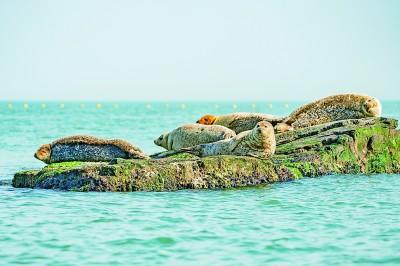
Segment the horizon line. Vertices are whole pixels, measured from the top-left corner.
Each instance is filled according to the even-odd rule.
[[[0,97],[0,102],[39,102],[37,103],[44,102],[180,102],[178,103],[187,102],[211,102],[209,103],[218,102],[286,102],[293,102],[312,101],[317,100],[323,98],[309,99],[274,99],[268,100],[252,99],[254,100],[248,99],[243,100],[241,99],[215,99],[211,100],[207,99],[202,100],[188,99],[172,99],[168,100],[160,99],[131,99],[127,100],[117,99],[1,99]],[[380,98],[379,101],[400,101],[400,98],[395,99],[391,98]]]

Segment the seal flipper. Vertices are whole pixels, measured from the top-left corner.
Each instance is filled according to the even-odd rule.
[[[170,150],[168,151],[165,151],[157,153],[150,155],[150,158],[153,159],[159,159],[168,157],[173,155],[183,153],[188,151],[178,150],[179,151]]]
[[[259,159],[265,159],[265,157],[263,157],[258,154],[253,152],[249,152],[246,156],[253,157]]]
[[[197,145],[197,146],[185,148],[182,148],[176,151],[174,150],[165,151],[150,155],[150,158],[155,159],[159,159],[169,157],[177,154],[184,153],[189,153],[197,156],[202,157],[202,145]]]
[[[229,151],[232,152],[236,149],[239,144],[243,141],[244,137],[239,137],[241,138],[237,138],[237,141],[232,142],[229,148]]]

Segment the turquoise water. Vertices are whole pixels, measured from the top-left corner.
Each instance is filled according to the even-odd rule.
[[[209,191],[183,191],[164,193],[79,193],[11,188],[9,181],[15,171],[40,167],[42,163],[34,159],[32,155],[39,145],[68,134],[90,134],[106,137],[127,139],[149,153],[160,151],[151,141],[163,132],[172,129],[180,124],[194,121],[204,113],[221,113],[237,111],[249,111],[266,112],[279,115],[288,113],[301,103],[272,102],[240,103],[100,103],[53,102],[49,103],[33,102],[0,102],[0,215],[0,264],[75,265],[93,264],[192,265],[260,265],[273,264],[320,265],[379,264],[400,265],[400,175],[346,176],[328,176],[253,188]],[[384,115],[400,119],[400,102],[384,102]]]

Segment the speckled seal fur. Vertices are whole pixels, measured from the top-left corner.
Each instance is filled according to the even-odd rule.
[[[140,149],[125,141],[119,139],[107,140],[85,135],[78,135],[74,136],[71,136],[59,139],[50,144],[44,144],[37,150],[34,157],[48,164],[57,162],[78,161],[96,162],[105,161],[109,161],[116,158],[135,159],[144,159],[149,157],[140,150]]]
[[[237,134],[241,133],[241,132],[253,129],[258,122],[262,121],[266,121],[270,123],[274,126],[279,123],[283,121],[284,118],[268,114],[254,113],[250,113],[242,112],[240,113],[235,113],[218,116],[211,115],[209,114],[205,115],[199,119],[196,123],[207,125],[219,125],[224,126],[233,130]]]
[[[275,153],[276,145],[274,130],[273,126],[268,122],[262,121],[257,123],[255,127],[251,130],[242,132],[233,138],[219,141],[211,143],[198,145],[187,149],[182,149],[183,152],[188,152],[201,157],[220,155],[252,156],[259,158],[268,158]]]
[[[190,147],[201,144],[208,143],[231,138],[236,136],[235,132],[225,127],[217,125],[208,126],[199,124],[188,124],[177,128],[170,132],[162,134],[161,136],[154,141],[155,144],[164,148],[168,150],[178,150],[184,148]]]
[[[276,132],[283,132],[294,129],[307,127],[339,120],[352,119],[357,119],[369,117],[379,117],[381,114],[381,104],[379,100],[373,97],[359,94],[343,94],[339,95],[335,95],[324,98],[305,105],[299,108],[293,112],[285,119],[275,127]]]

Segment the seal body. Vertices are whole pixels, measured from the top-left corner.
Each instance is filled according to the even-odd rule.
[[[188,152],[201,157],[220,155],[251,156],[261,158],[267,158],[275,153],[276,145],[274,130],[273,126],[268,122],[260,120],[252,130],[242,132],[233,138],[219,141],[211,143],[198,145],[187,149],[183,149],[184,152]]]
[[[348,119],[357,119],[369,117],[379,117],[381,114],[381,104],[378,99],[370,96],[358,94],[341,94],[324,98],[305,105],[299,108],[293,112],[285,119],[282,122],[275,126],[276,132],[284,132],[290,130],[312,126],[329,122]]]
[[[231,138],[236,136],[235,132],[225,127],[217,125],[208,126],[199,124],[188,124],[177,128],[170,132],[162,134],[161,136],[154,141],[155,144],[164,148],[168,150],[179,150],[183,148],[191,147],[196,145],[213,142],[217,141]]]
[[[59,139],[50,144],[42,145],[37,151],[34,156],[38,159],[48,164],[50,163],[74,161],[81,161],[94,162],[109,161],[116,158],[135,159],[144,159],[149,157],[140,150],[140,149],[125,141],[117,139],[113,140],[107,140],[85,135],[79,135],[75,136],[71,136]]]
[[[251,130],[255,127],[258,122],[262,121],[266,121],[270,123],[274,126],[279,123],[283,121],[284,118],[268,114],[254,113],[250,113],[243,112],[239,113],[235,113],[218,116],[211,115],[209,114],[205,115],[199,119],[196,123],[208,125],[219,125],[224,126],[233,130],[237,134],[238,134],[244,131]]]

